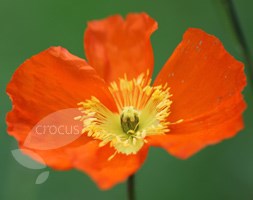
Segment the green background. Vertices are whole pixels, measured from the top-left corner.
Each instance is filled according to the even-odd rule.
[[[125,183],[119,185],[108,191],[100,191],[92,181],[84,174],[75,170],[65,172],[50,170],[49,178],[44,184],[35,185],[36,177],[45,170],[33,170],[25,168],[15,161],[10,151],[17,148],[16,140],[6,134],[5,116],[6,112],[11,109],[11,103],[5,92],[5,87],[17,67],[26,59],[50,46],[59,45],[68,49],[72,53],[84,58],[83,49],[83,33],[88,20],[103,18],[113,14],[119,13],[125,15],[130,12],[145,11],[159,22],[159,28],[152,37],[152,41],[155,57],[155,69],[157,73],[180,41],[185,30],[189,27],[198,27],[220,38],[227,50],[238,59],[243,61],[242,50],[234,34],[221,1],[217,0],[94,0],[74,0],[70,1],[58,0],[0,0],[0,78],[1,91],[0,101],[1,105],[0,144],[0,200],[46,200],[117,199],[126,199]],[[206,148],[188,160],[182,161],[171,156],[161,149],[152,149],[143,167],[137,173],[137,200],[160,199],[187,200],[191,199],[220,200],[228,199],[233,200],[253,200],[253,194],[253,119],[252,89],[249,76],[248,85],[244,92],[248,107],[244,115],[245,119],[245,129],[235,137],[217,145]],[[249,46],[253,51],[253,1],[249,0],[234,1],[241,25]]]

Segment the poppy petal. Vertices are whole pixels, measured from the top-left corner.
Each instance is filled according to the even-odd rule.
[[[128,14],[125,20],[120,15],[115,15],[102,20],[94,21],[89,22],[84,35],[84,46],[87,58],[91,66],[95,68],[98,74],[108,82],[116,81],[119,77],[123,77],[125,73],[131,79],[149,70],[151,77],[153,70],[154,61],[153,52],[150,40],[151,34],[157,29],[157,25],[156,21],[144,13],[139,14]]]
[[[168,151],[171,154],[179,158],[184,159],[188,158],[202,149],[206,146],[216,144],[222,140],[230,138],[236,135],[236,133],[242,129],[243,127],[242,113],[245,108],[245,104],[242,100],[240,103],[236,104],[232,110],[227,111],[223,118],[220,116],[210,117],[200,119],[194,122],[192,121],[187,123],[172,125],[170,129],[171,131],[167,135],[159,136],[154,136],[148,139],[149,145],[154,146],[162,147]]]
[[[7,132],[16,138],[21,148],[31,149],[27,140],[32,130],[41,120],[49,118],[50,123],[55,117],[48,117],[53,113],[60,112],[65,109],[77,109],[77,103],[84,101],[92,96],[96,96],[102,103],[112,110],[116,108],[113,100],[105,82],[96,74],[95,70],[88,65],[85,61],[71,54],[65,49],[61,47],[52,47],[27,60],[17,69],[7,87],[7,92],[13,103],[13,109],[7,115],[6,119],[8,127]],[[47,165],[60,169],[72,167],[68,157],[64,156],[65,149],[85,143],[90,140],[84,133],[74,141],[61,147],[55,149],[51,148],[37,148],[33,144],[33,150],[41,156],[45,161]],[[65,138],[59,134],[54,136],[48,134],[39,136],[33,141],[44,141],[44,145],[47,141],[56,143],[63,142]],[[74,113],[72,112],[64,116],[64,121],[74,120]],[[63,118],[62,114],[56,117]]]
[[[170,152],[179,157],[188,157],[208,144],[215,143],[233,135],[243,127],[242,119],[242,113],[245,108],[245,104],[241,92],[246,84],[246,78],[244,72],[243,64],[233,58],[224,48],[221,42],[216,38],[199,29],[190,28],[184,35],[183,40],[176,49],[159,74],[156,79],[154,85],[158,85],[167,83],[171,89],[170,91],[172,95],[171,99],[173,102],[171,108],[171,114],[168,120],[172,123],[183,118],[183,122],[171,126],[171,131],[166,138],[167,144],[165,144],[164,139],[156,137],[155,141],[150,141],[165,147]],[[171,143],[174,143],[176,137],[178,142],[177,148],[186,149],[190,146],[193,148],[187,152],[186,151],[181,155],[180,151],[177,152]]]
[[[107,145],[103,147],[98,147],[99,141],[94,140],[88,143],[87,143],[81,147],[77,148],[73,151],[70,152],[73,157],[73,162],[75,167],[88,174],[97,184],[101,189],[109,189],[118,183],[125,181],[128,177],[136,172],[141,166],[145,160],[148,151],[146,147],[142,148],[136,155],[131,155],[117,154],[110,160],[107,159],[114,154],[115,150]]]

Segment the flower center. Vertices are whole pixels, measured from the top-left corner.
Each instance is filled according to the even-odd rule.
[[[123,108],[123,109],[122,113],[120,117],[121,127],[124,132],[128,134],[132,134],[138,131],[139,125],[139,115],[138,111],[131,106]]]
[[[154,135],[161,135],[169,132],[168,124],[172,124],[167,119],[170,113],[170,107],[171,103],[169,89],[166,85],[162,86],[162,85],[152,87],[150,84],[151,80],[147,78],[143,73],[137,78],[129,81],[126,76],[117,82],[112,82],[109,88],[117,107],[118,111],[117,113],[112,112],[95,97],[78,104],[82,115],[74,118],[83,122],[83,133],[88,135],[88,136],[100,141],[99,146],[101,147],[108,144],[115,149],[115,154],[110,157],[109,159],[113,158],[118,152],[126,155],[135,154],[148,142],[148,137]]]

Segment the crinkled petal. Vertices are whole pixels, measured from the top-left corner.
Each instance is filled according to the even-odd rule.
[[[171,125],[169,134],[158,136],[149,137],[148,141],[149,145],[162,147],[168,151],[171,154],[179,158],[184,159],[188,158],[202,149],[206,146],[216,144],[222,140],[230,138],[234,136],[243,128],[243,124],[242,113],[246,106],[244,102],[240,101],[241,102],[235,103],[234,107],[230,109],[224,107],[225,113],[224,115],[220,115],[213,113],[213,115],[204,117],[191,121],[179,123],[180,124]]]
[[[109,189],[118,183],[125,181],[128,177],[136,172],[141,166],[145,160],[148,151],[146,147],[142,148],[136,155],[132,155],[116,154],[111,160],[107,160],[116,152],[114,148],[109,147],[109,145],[102,147],[98,147],[99,141],[94,140],[70,152],[73,157],[73,162],[75,167],[88,174],[97,184],[101,189]]]
[[[93,66],[101,77],[102,77],[108,82],[116,81],[119,77],[123,77],[125,73],[131,79],[149,70],[150,76],[152,75],[154,63],[153,52],[150,40],[151,34],[157,29],[157,25],[156,21],[144,13],[139,14],[128,14],[125,20],[120,15],[115,15],[102,20],[92,21],[88,23],[88,27],[84,35],[84,44],[86,56],[91,66]]]
[[[43,125],[54,122],[59,124],[62,120],[69,123],[75,116],[74,112],[64,114],[60,113],[66,109],[77,109],[77,103],[84,101],[92,96],[96,96],[105,105],[112,110],[116,108],[110,93],[105,83],[85,61],[71,54],[65,49],[61,47],[52,47],[32,57],[26,61],[17,69],[7,87],[7,92],[11,99],[13,104],[13,109],[7,115],[8,133],[16,138],[22,148],[32,149],[44,159],[47,165],[62,169],[71,167],[70,159],[65,155],[65,150],[74,146],[82,145],[89,140],[85,134],[81,135],[69,144],[67,143],[64,145],[65,140],[71,139],[71,136],[64,137],[59,134],[53,135],[47,130],[46,134],[30,138],[31,132],[35,135],[33,131],[35,126],[43,120]],[[47,144],[47,140],[51,145],[48,149],[44,146],[35,146],[36,142],[40,143]],[[57,146],[58,142],[62,142],[62,146]],[[32,142],[27,142],[27,138],[32,139]],[[57,148],[53,148],[54,142],[54,141]],[[78,111],[75,113],[81,115]],[[57,115],[51,115],[55,113]]]
[[[197,29],[188,29],[184,35],[183,40],[176,49],[159,74],[155,81],[155,85],[158,85],[167,83],[171,89],[170,91],[172,95],[171,99],[173,102],[171,106],[171,114],[168,119],[171,123],[183,118],[183,122],[176,124],[170,126],[171,132],[165,137],[155,138],[151,143],[162,146],[172,153],[176,156],[184,158],[188,157],[202,148],[209,144],[216,143],[226,138],[233,136],[243,127],[242,118],[242,114],[246,106],[241,93],[246,83],[246,78],[244,72],[243,64],[232,57],[224,48],[221,42],[213,36],[208,34],[201,30]],[[186,149],[182,152],[180,149]]]

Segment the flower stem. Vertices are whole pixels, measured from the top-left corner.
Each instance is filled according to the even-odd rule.
[[[238,16],[234,5],[233,0],[223,0],[224,5],[226,9],[228,17],[230,20],[231,25],[235,35],[237,39],[239,44],[240,44],[245,61],[248,66],[248,70],[250,74],[251,80],[253,80],[253,61],[251,60],[251,56],[250,49],[246,41],[246,39],[240,24]],[[253,85],[253,82],[252,83]]]
[[[135,176],[134,174],[130,176],[127,181],[128,198],[128,200],[135,200]]]

